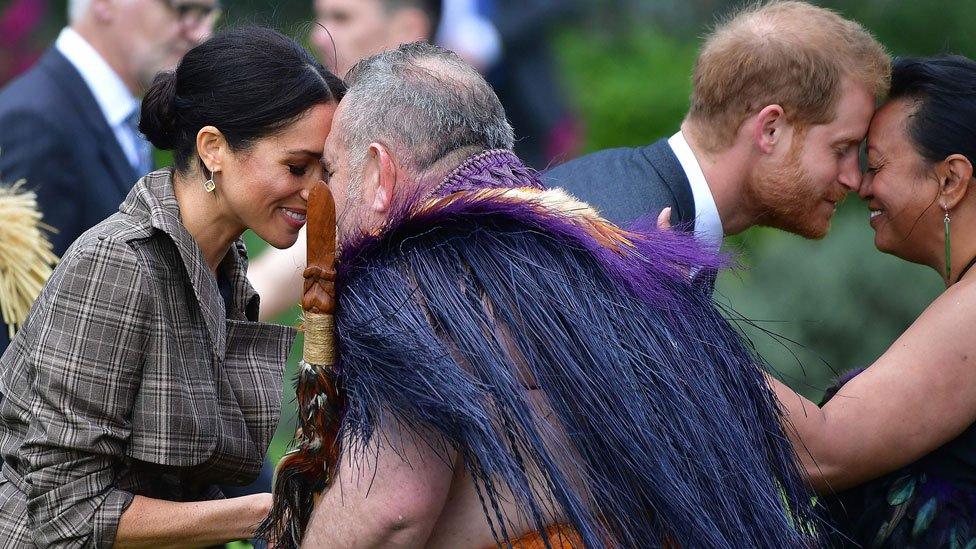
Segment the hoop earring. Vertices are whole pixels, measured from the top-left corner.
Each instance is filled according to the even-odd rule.
[[[945,274],[947,283],[951,283],[951,257],[950,234],[950,217],[948,208],[945,208],[944,227],[945,260]]]
[[[204,182],[203,186],[208,193],[214,192],[216,185],[214,181],[214,171],[210,170],[210,176],[208,180]]]

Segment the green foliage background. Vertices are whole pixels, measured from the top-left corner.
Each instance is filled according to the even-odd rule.
[[[741,324],[778,374],[790,384],[816,400],[835,372],[868,365],[882,353],[942,289],[938,274],[875,251],[866,208],[854,198],[839,208],[831,234],[823,241],[806,241],[774,230],[754,229],[726,242],[738,255],[741,268],[720,278],[716,296],[752,322]],[[728,13],[737,3],[720,0],[565,0],[579,3],[581,16],[552,35],[552,46],[574,104],[588,129],[586,149],[590,151],[617,146],[646,144],[675,131],[687,107],[691,70],[700,38],[715,19]],[[972,31],[976,22],[976,5],[970,0],[825,0],[819,2],[863,23],[896,55],[928,55],[949,52],[976,57]],[[311,1],[226,0],[223,27],[249,23],[270,25],[303,40],[312,19]],[[280,456],[294,424],[292,377],[300,345],[299,340],[284,388],[283,419],[271,456]],[[39,44],[49,43],[64,22],[64,0],[50,2],[51,13],[34,38]],[[266,245],[250,233],[246,237],[253,255]],[[297,311],[278,320],[296,325]]]

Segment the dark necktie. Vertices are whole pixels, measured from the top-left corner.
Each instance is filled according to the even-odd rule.
[[[150,145],[139,131],[138,127],[140,115],[139,109],[137,107],[124,122],[129,130],[136,148],[137,158],[137,162],[132,165],[134,169],[140,177],[150,172],[153,168],[152,153]]]

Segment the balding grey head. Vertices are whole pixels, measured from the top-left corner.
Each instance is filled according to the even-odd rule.
[[[342,137],[349,151],[351,165],[361,167],[365,161],[369,143],[381,142],[392,148],[398,159],[406,168],[419,177],[456,153],[468,154],[488,149],[512,149],[514,139],[513,132],[495,92],[478,72],[452,52],[423,42],[416,42],[366,58],[353,67],[347,75],[348,90],[343,102],[343,113],[340,121]]]

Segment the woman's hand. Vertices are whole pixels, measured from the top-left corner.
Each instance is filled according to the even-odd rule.
[[[115,541],[116,547],[199,547],[225,543],[231,541],[251,538],[270,511],[273,496],[267,492],[228,499],[197,502],[173,502],[136,495],[130,506],[122,515]]]
[[[238,501],[241,508],[242,525],[245,527],[241,534],[241,538],[245,539],[253,537],[259,525],[263,522],[270,512],[272,504],[272,494],[268,493],[258,493],[231,499],[230,501]]]

